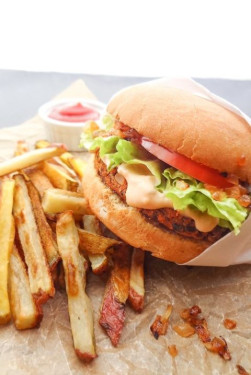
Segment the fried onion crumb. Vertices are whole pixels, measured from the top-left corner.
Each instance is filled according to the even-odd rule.
[[[168,345],[168,349],[167,347],[169,353],[172,357],[176,357],[178,353],[178,351],[176,347],[176,345],[170,345],[169,347]]]
[[[167,331],[169,322],[169,318],[171,314],[172,310],[172,305],[168,305],[168,306],[165,313],[162,315],[157,315],[154,321],[150,327],[150,329],[153,335],[156,340],[158,339],[160,335],[165,335]]]
[[[238,371],[238,374],[243,375],[251,375],[243,368],[245,367],[241,367],[243,366],[237,364],[236,367]]]
[[[211,338],[207,323],[205,318],[200,317],[201,310],[199,306],[195,305],[189,309],[183,310],[180,315],[182,319],[193,327],[199,338],[202,342],[206,348],[208,350],[214,353],[216,353],[220,356],[225,360],[230,360],[231,356],[226,340],[222,337],[217,337]]]
[[[225,319],[224,321],[224,325],[226,329],[232,330],[232,329],[236,328],[237,324],[238,323],[234,320],[230,319]]]

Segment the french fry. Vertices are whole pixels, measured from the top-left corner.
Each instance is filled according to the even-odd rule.
[[[28,145],[27,145],[26,141],[22,140],[18,140],[20,141],[17,141],[16,150],[15,148],[14,156],[18,156],[23,154],[29,151]]]
[[[80,194],[60,189],[48,189],[44,194],[42,201],[42,205],[45,213],[52,214],[62,213],[63,212],[69,210],[73,211],[74,214],[82,216],[88,212],[88,207],[86,199]]]
[[[93,273],[97,275],[100,275],[106,271],[107,271],[109,265],[107,256],[103,255],[89,255],[88,258],[91,264],[91,268]]]
[[[110,249],[114,246],[116,245],[120,245],[123,243],[114,239],[106,237],[96,234],[89,232],[80,228],[78,228],[80,250],[88,253],[88,256],[92,254],[97,255],[103,255],[106,251]]]
[[[88,254],[89,261],[90,261],[93,273],[98,274],[100,274],[107,270],[108,266],[108,260],[107,256],[103,253],[104,254]],[[93,215],[84,215],[83,220],[84,229],[89,232],[94,234],[101,235],[102,235],[100,224],[99,220]]]
[[[8,178],[0,179],[0,324],[4,324],[8,322],[11,317],[10,310],[10,306],[8,294],[8,274],[9,262],[11,251],[13,244],[15,232],[14,221],[12,215],[13,200],[14,186],[15,185],[14,180]]]
[[[87,166],[87,162],[84,160],[80,158],[77,158],[72,156],[72,157],[68,159],[69,166],[71,167],[80,179],[82,179],[84,175],[84,172]]]
[[[86,231],[90,232],[95,234],[102,235],[102,229],[101,231],[100,221],[93,215],[84,215],[82,221],[83,219],[83,226]]]
[[[36,142],[35,145],[35,149],[40,149],[50,147],[50,142],[46,140],[40,140]]]
[[[64,290],[66,289],[65,280],[65,275],[64,271],[63,264],[61,261],[58,266],[58,279],[57,277],[58,284],[58,288]]]
[[[22,330],[32,328],[38,326],[42,318],[42,311],[38,305],[36,305],[35,301],[31,293],[28,276],[26,270],[25,265],[20,256],[17,249],[14,244],[10,259],[10,274],[9,279],[10,299],[11,311],[15,326],[18,330]]]
[[[43,163],[43,167],[42,169],[44,173],[49,179],[54,187],[60,189],[67,190],[75,192],[78,190],[79,185],[78,181],[71,176],[67,172],[61,165],[57,164],[52,161],[46,161]]]
[[[61,156],[65,154],[65,153],[61,155],[59,157],[55,157],[52,159],[55,164],[60,165],[65,171],[66,169],[67,174],[68,174],[75,179],[77,179],[77,176],[74,170],[69,166],[62,160]],[[67,155],[68,153],[68,152],[66,153]]]
[[[84,161],[83,159],[73,156],[71,153],[67,152],[66,152],[61,155],[60,156],[61,161],[65,164],[70,168],[74,170],[74,171],[80,179],[83,177],[84,171],[87,165],[86,161]],[[36,141],[35,148],[44,148],[49,146],[51,144],[47,141],[45,140],[41,140],[37,142]]]
[[[30,151],[18,156],[8,160],[6,160],[0,163],[0,176],[6,175],[20,170],[31,166],[47,159],[49,159],[53,157],[54,156],[58,156],[65,152],[65,148],[61,145],[57,147],[50,147],[43,149],[39,149]]]
[[[69,152],[66,152],[60,156],[60,158],[64,164],[68,166],[70,169],[71,167],[71,165],[69,161],[72,157],[73,159],[73,155]]]
[[[86,279],[85,262],[78,249],[78,245],[79,241],[77,229],[75,225],[72,213],[69,211],[61,214],[57,223],[57,240],[60,254],[62,258],[64,268],[66,288],[68,297],[68,306],[74,346],[76,353],[80,359],[86,362],[93,360],[96,356],[96,355],[93,320],[93,313],[91,303],[85,291],[86,283]]]
[[[48,224],[49,224],[54,236],[55,241],[56,239],[56,215],[51,215],[54,216],[55,216],[55,220],[50,219],[49,220],[47,216],[47,220]],[[47,215],[49,215],[48,213]]]
[[[39,193],[40,197],[42,198],[45,191],[54,187],[48,178],[43,172],[43,171],[38,168],[30,168],[24,170],[25,173],[29,178],[32,182],[35,187]]]
[[[13,209],[17,230],[24,254],[25,260],[28,267],[28,273],[31,291],[39,304],[45,302],[49,297],[54,295],[55,291],[46,256],[44,251],[36,222],[32,205],[28,192],[24,177],[21,175],[15,175],[14,177],[16,184],[14,192],[14,202]]]
[[[144,296],[145,292],[144,285],[144,260],[145,252],[140,249],[138,249],[134,248],[132,256],[130,275],[130,288],[129,293],[128,300],[131,306],[136,312],[140,312],[143,310],[144,302]]]
[[[123,329],[125,318],[125,304],[128,297],[129,291],[130,266],[131,250],[129,246],[125,244],[118,247],[114,252],[113,260],[114,262],[114,267],[111,272],[111,274],[106,286],[100,316],[99,323],[106,332],[114,346],[117,346]]]
[[[34,216],[36,221],[39,233],[43,248],[45,252],[50,269],[53,270],[60,259],[56,242],[54,241],[53,234],[52,230],[47,221],[43,210],[38,192],[34,186],[31,181],[27,181],[26,184],[28,191],[29,196],[32,204]]]

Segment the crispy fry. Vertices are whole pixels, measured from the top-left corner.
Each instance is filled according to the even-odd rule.
[[[65,163],[70,169],[71,167],[71,165],[69,161],[74,157],[70,152],[67,152],[63,154],[60,157],[60,158],[64,164]]]
[[[42,198],[45,191],[54,187],[48,178],[43,172],[43,171],[38,168],[30,168],[24,170],[25,173],[29,178],[32,182],[39,193],[40,197]]]
[[[45,161],[43,164],[43,170],[44,174],[48,177],[52,184],[55,188],[62,189],[75,192],[78,190],[79,185],[78,181],[71,176],[69,174],[66,169],[65,169],[60,165],[51,161]]]
[[[41,203],[38,192],[34,186],[31,181],[27,181],[26,184],[28,191],[29,196],[32,204],[34,214],[41,240],[47,259],[49,265],[51,270],[54,269],[60,258],[59,256],[58,249],[56,242],[54,241],[53,234],[52,230],[47,221],[44,212],[42,208]]]
[[[91,264],[92,270],[95,274],[100,274],[107,270],[108,266],[108,260],[107,256],[103,253],[104,254],[88,254],[88,257]],[[83,220],[84,229],[89,232],[95,234],[100,235],[101,237],[102,234],[99,220],[93,215],[84,215]],[[84,247],[83,239],[83,235],[82,238],[82,244]]]
[[[33,298],[30,288],[29,281],[25,266],[19,254],[17,249],[14,244],[10,259],[10,275],[9,279],[10,297],[11,312],[13,317],[14,323],[17,329],[22,330],[32,328],[38,325],[42,318],[42,311]]]
[[[158,339],[160,335],[165,335],[167,331],[169,323],[169,319],[172,311],[172,305],[168,305],[166,310],[164,314],[162,315],[157,315],[155,319],[150,328],[151,331],[153,335],[156,340]]]
[[[22,140],[18,140],[20,141],[17,141],[16,150],[15,148],[14,156],[18,156],[23,154],[29,151],[28,145],[27,145],[26,141]]]
[[[46,215],[48,224],[49,224],[54,236],[54,240],[56,241],[56,215],[52,215],[53,216],[53,220],[47,217],[47,215],[50,215],[48,214]],[[55,216],[55,220],[54,221],[54,216]]]
[[[93,215],[84,215],[83,218],[83,226],[86,231],[90,232],[95,234],[102,235],[102,229],[101,231],[100,221]]]
[[[103,254],[109,249],[115,245],[119,245],[123,243],[116,240],[89,232],[85,230],[78,228],[79,237],[80,243],[79,245],[81,250],[88,253],[88,255],[91,254],[97,254],[101,255]]]
[[[78,357],[84,361],[88,362],[96,357],[96,356],[93,321],[93,314],[90,301],[85,291],[86,281],[86,274],[84,260],[80,254],[78,248],[78,233],[73,218],[72,213],[69,211],[60,215],[57,225],[57,238],[59,250],[63,263],[65,274],[65,280],[68,298],[68,306],[72,332],[75,350]]]
[[[50,146],[50,142],[46,140],[40,140],[36,142],[35,145],[35,149],[39,149],[46,148]]]
[[[85,170],[87,166],[87,162],[80,158],[73,157],[69,159],[68,162],[70,165],[70,166],[74,171],[80,179],[82,179],[84,175]]]
[[[65,147],[61,146],[55,147],[51,147],[44,149],[33,150],[20,155],[8,160],[4,161],[0,163],[0,176],[1,176],[12,173],[31,166],[40,162],[44,160],[49,159],[55,156],[61,155],[65,151]]]
[[[35,218],[33,209],[24,177],[21,175],[15,175],[14,177],[16,184],[14,192],[14,201],[13,210],[16,224],[26,263],[28,267],[28,275],[32,294],[36,297],[38,303],[43,303],[51,296],[53,296],[55,291],[46,257],[42,244]]]
[[[105,254],[99,255],[97,254],[93,255],[89,254],[88,258],[91,264],[91,268],[93,273],[97,275],[100,275],[108,270],[109,263],[108,260],[107,256],[103,255]]]
[[[42,201],[42,205],[45,213],[52,214],[62,213],[63,212],[69,210],[73,211],[74,214],[82,216],[88,212],[88,206],[85,198],[80,194],[60,189],[48,189],[44,194]]]
[[[128,300],[130,304],[135,311],[140,312],[143,310],[144,302],[144,296],[145,292],[144,285],[144,260],[145,252],[140,249],[138,249],[134,248],[132,256],[130,275],[130,288],[129,293]]]
[[[9,261],[14,239],[15,231],[14,223],[12,215],[13,200],[14,186],[15,184],[13,179],[5,178],[0,180],[0,324],[4,324],[8,322],[11,316],[10,311],[10,306],[8,294],[8,273]]]
[[[83,177],[84,171],[87,165],[86,161],[85,161],[82,159],[74,156],[70,153],[68,152],[66,152],[61,155],[60,156],[61,161],[66,164],[70,169],[71,167],[80,179]],[[35,148],[44,148],[49,146],[51,144],[47,141],[45,140],[41,140],[37,142],[36,141]]]
[[[114,252],[113,258],[114,264],[114,268],[112,269],[110,277],[107,283],[103,300],[99,322],[109,337],[113,345],[117,346],[123,329],[125,318],[125,304],[128,297],[129,291],[130,266],[131,250],[129,246],[125,244],[121,244]]]
[[[59,289],[63,289],[64,290],[66,289],[65,280],[65,275],[64,271],[63,264],[61,261],[60,264],[58,266],[58,285]]]

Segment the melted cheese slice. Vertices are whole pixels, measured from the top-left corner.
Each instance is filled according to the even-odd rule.
[[[155,176],[151,174],[147,167],[143,165],[135,165],[121,164],[117,169],[119,174],[125,178],[127,182],[126,201],[128,205],[136,208],[147,209],[172,208],[174,207],[171,200],[167,198],[155,188],[158,182]],[[193,219],[195,222],[196,229],[202,232],[208,232],[214,229],[218,224],[219,220],[205,213],[187,207],[185,210],[179,211],[182,215]]]

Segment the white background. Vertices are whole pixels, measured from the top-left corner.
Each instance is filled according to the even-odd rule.
[[[180,74],[202,77],[217,77],[251,79],[250,27],[251,1],[211,0],[153,0],[116,0],[74,0],[70,1],[62,0],[0,0],[0,69],[18,69],[38,71],[51,71],[102,74],[144,76],[158,76]]]

